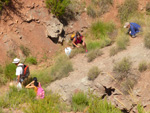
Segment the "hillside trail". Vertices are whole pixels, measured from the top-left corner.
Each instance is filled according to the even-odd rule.
[[[109,80],[113,80],[111,78],[106,75],[99,75],[93,82],[88,80],[88,77],[87,77],[89,69],[94,66],[97,66],[103,72],[108,73],[112,73],[114,64],[119,61],[125,57],[128,57],[132,63],[132,68],[136,70],[137,68],[138,70],[138,64],[142,61],[149,61],[150,57],[150,51],[144,47],[143,38],[140,36],[139,36],[135,38],[130,38],[130,44],[127,48],[127,49],[118,53],[117,55],[110,57],[109,52],[110,54],[110,48],[115,45],[113,45],[102,49],[103,55],[97,58],[93,61],[89,63],[87,60],[86,53],[77,55],[73,58],[71,60],[73,64],[74,71],[69,74],[69,76],[60,80],[58,80],[50,84],[46,89],[47,90],[51,90],[61,95],[64,100],[66,100],[70,98],[76,90],[80,90],[87,91],[90,89],[88,88],[93,88],[93,85],[97,85],[97,84],[101,83],[106,86],[112,86],[111,84],[107,84]]]

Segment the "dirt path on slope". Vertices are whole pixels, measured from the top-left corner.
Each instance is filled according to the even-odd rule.
[[[125,57],[129,57],[132,62],[133,68],[138,68],[138,65],[142,60],[149,61],[150,57],[150,51],[144,47],[143,40],[142,38],[138,37],[137,38],[131,39],[130,40],[130,46],[128,46],[127,50],[120,52],[116,55],[111,57],[110,58],[109,53],[111,46],[103,49],[102,50],[104,54],[100,57],[96,58],[93,62],[89,63],[87,61],[86,54],[80,54],[76,56],[72,59],[71,60],[73,64],[74,71],[69,74],[69,76],[60,80],[58,80],[50,84],[47,88],[47,90],[51,90],[60,94],[64,100],[66,100],[70,98],[74,91],[78,89],[79,90],[87,91],[89,88],[100,87],[98,83],[101,83],[106,86],[111,86],[110,81],[111,80],[113,80],[107,74],[105,75],[99,75],[97,79],[92,82],[87,80],[87,74],[89,70],[92,66],[98,66],[100,70],[101,70],[104,72],[112,73],[114,63],[119,61],[123,58]]]

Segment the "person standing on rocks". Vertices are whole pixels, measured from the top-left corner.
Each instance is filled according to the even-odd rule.
[[[77,44],[81,44],[87,53],[88,51],[86,47],[85,38],[86,37],[82,36],[77,30],[76,34],[73,39],[72,43],[74,47],[80,48],[81,47]]]
[[[128,28],[128,30],[127,34],[128,34],[133,38],[135,38],[137,33],[140,32],[141,26],[136,23],[132,23],[126,22],[124,26],[124,28]]]

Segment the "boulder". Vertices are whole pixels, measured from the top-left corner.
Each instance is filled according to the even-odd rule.
[[[52,20],[46,21],[46,28],[47,32],[46,33],[47,37],[56,38],[58,38],[60,34],[61,34],[63,29],[63,25],[57,18],[53,17],[50,19]]]

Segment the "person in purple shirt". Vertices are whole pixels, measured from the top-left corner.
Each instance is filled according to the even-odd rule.
[[[137,33],[140,32],[141,26],[135,23],[132,23],[126,22],[124,26],[124,28],[128,28],[128,30],[127,34],[131,35],[131,37],[135,38]]]

